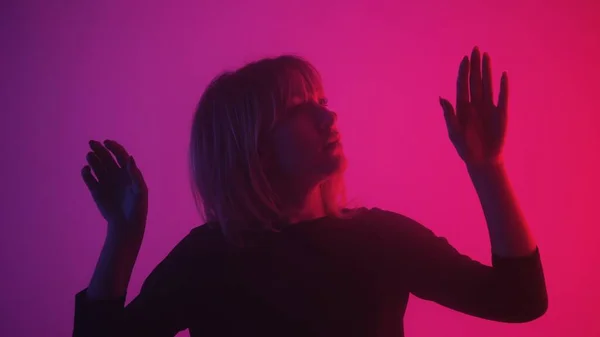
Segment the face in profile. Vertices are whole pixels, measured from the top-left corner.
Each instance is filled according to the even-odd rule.
[[[318,183],[323,181],[334,174],[346,169],[346,160],[343,150],[340,135],[336,127],[337,115],[328,109],[325,99],[311,100],[303,100],[296,98],[292,102],[283,119],[279,121],[272,134],[273,157],[279,172],[283,177]]]

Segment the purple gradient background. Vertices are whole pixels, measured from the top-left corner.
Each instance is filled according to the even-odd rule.
[[[509,325],[472,318],[412,297],[405,320],[406,336],[600,336],[600,324],[597,317],[600,249],[598,243],[599,138],[598,95],[600,85],[599,6],[596,1],[457,1],[427,0],[415,5],[405,1],[177,1],[2,1],[0,5],[1,62],[0,81],[2,184],[0,256],[2,262],[0,336],[67,336],[71,334],[75,293],[88,285],[106,229],[80,177],[89,139],[117,139],[134,154],[150,185],[150,209],[147,235],[130,285],[128,301],[137,294],[145,277],[182,237],[200,222],[193,206],[185,163],[189,128],[194,107],[207,82],[218,72],[264,56],[294,53],[307,57],[322,71],[331,105],[338,111],[350,165],[348,176],[350,195],[363,205],[383,207],[409,215],[450,240],[461,251],[485,263],[490,263],[490,246],[479,202],[461,162],[448,139],[437,96],[453,99],[456,70],[461,57],[476,44],[491,53],[496,81],[503,70],[508,70],[511,86],[509,132],[506,148],[507,166],[517,194],[539,242],[547,277],[551,305],[545,317],[525,325]]]

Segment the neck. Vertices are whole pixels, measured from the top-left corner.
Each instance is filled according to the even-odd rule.
[[[320,188],[318,186],[312,189],[303,199],[301,203],[291,208],[289,213],[288,220],[291,224],[323,217],[326,215]]]
[[[290,224],[306,221],[323,217],[326,215],[321,192],[320,184],[299,184],[295,186],[285,186],[280,194],[284,205],[284,211],[286,215],[286,222]]]

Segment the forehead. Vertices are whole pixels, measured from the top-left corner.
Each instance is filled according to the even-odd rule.
[[[294,106],[310,100],[317,100],[323,96],[324,92],[320,77],[316,72],[309,69],[291,69],[287,71],[281,87],[283,96],[287,106]]]

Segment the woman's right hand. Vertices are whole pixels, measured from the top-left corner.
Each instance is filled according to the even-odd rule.
[[[148,209],[148,189],[141,173],[134,160],[120,144],[111,140],[107,140],[102,143],[93,140],[88,143],[92,150],[86,156],[88,164],[82,168],[82,176],[101,214],[108,223],[108,238],[123,243],[141,243],[144,234]]]

